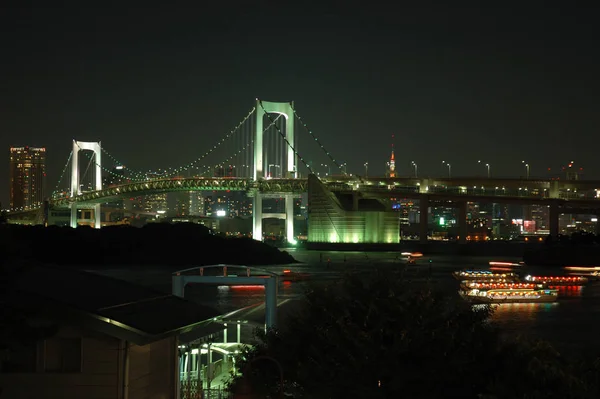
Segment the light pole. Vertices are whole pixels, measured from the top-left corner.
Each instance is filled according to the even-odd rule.
[[[442,165],[443,164],[447,165],[448,169],[448,177],[451,178],[451,166],[450,164],[445,162],[446,161],[442,161]]]
[[[416,162],[415,161],[411,161],[411,163],[414,168],[415,179],[416,178],[418,178],[418,167]]]
[[[366,162],[364,163],[365,171],[365,178],[369,177],[368,176],[368,162]]]
[[[526,169],[526,178],[529,179],[530,175],[530,165],[524,161],[522,161],[522,163]]]
[[[487,177],[490,178],[491,176],[490,164],[488,163],[485,164],[485,165],[487,168]],[[478,160],[478,163],[481,163],[481,160]]]

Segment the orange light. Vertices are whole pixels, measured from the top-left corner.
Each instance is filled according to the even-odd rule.
[[[504,262],[490,261],[489,264],[491,266],[510,266],[514,265],[513,263],[509,262]]]
[[[282,272],[284,273],[291,273],[291,270],[287,270],[287,269]]]

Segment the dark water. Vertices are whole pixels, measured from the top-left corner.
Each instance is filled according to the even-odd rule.
[[[508,335],[525,335],[546,339],[561,350],[578,352],[582,350],[600,352],[600,282],[592,281],[584,287],[560,287],[558,302],[549,304],[509,304],[495,305],[493,320]],[[310,273],[312,279],[325,282],[335,278],[348,269],[366,273],[381,265],[399,265],[403,261],[396,259],[397,253],[325,252],[320,252],[301,250],[291,250],[292,255],[301,263],[297,265],[268,266],[263,269],[280,273],[287,269],[302,273]],[[195,285],[186,288],[186,298],[201,304],[216,307],[224,313],[265,301],[263,287],[246,286],[236,287]],[[443,256],[432,256],[432,270],[431,279],[440,289],[454,295],[458,289],[458,282],[452,278],[451,272],[465,268],[486,268],[490,260],[519,261],[516,258]],[[166,291],[171,290],[170,271],[160,268],[130,270],[116,267],[101,273],[132,281]],[[284,282],[279,291],[280,301],[301,296],[306,287],[304,282]],[[528,273],[552,275],[561,274],[556,270],[530,268],[523,271]],[[416,278],[424,278],[427,273],[421,268],[418,275],[415,268],[412,275]],[[422,263],[427,264],[428,257]],[[331,266],[327,267],[328,258]]]

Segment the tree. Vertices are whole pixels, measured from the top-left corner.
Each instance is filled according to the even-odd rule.
[[[504,342],[488,319],[493,309],[487,306],[473,307],[460,299],[439,294],[428,285],[414,286],[405,281],[399,274],[387,271],[375,271],[369,275],[348,275],[336,285],[314,286],[301,302],[300,307],[280,330],[259,334],[259,344],[245,349],[236,364],[242,375],[232,378],[230,389],[236,393],[248,387],[260,397],[278,397],[280,387],[277,363],[282,367],[286,393],[308,398],[391,398],[395,397],[428,398],[456,397],[477,398],[484,394],[489,398],[525,397],[540,390],[551,376],[553,389],[563,383],[577,391],[577,397],[558,389],[561,398],[586,397],[586,387],[571,368],[565,366],[549,346],[533,346],[524,342]],[[253,361],[258,357],[271,357],[277,362]]]

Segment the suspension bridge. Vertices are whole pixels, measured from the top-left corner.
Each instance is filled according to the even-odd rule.
[[[353,223],[365,231],[367,215],[361,223],[341,221],[358,215],[360,200],[372,198],[382,200],[394,196],[420,199],[425,206],[438,202],[464,203],[468,201],[483,201],[544,204],[551,200],[565,209],[570,206],[573,212],[584,210],[594,214],[600,213],[600,182],[587,180],[565,181],[543,179],[449,178],[385,177],[370,177],[348,174],[344,164],[338,161],[298,114],[293,102],[268,102],[257,99],[255,104],[236,126],[220,138],[197,158],[180,166],[146,172],[127,168],[124,175],[118,168],[128,164],[121,162],[98,142],[72,141],[72,148],[52,195],[46,203],[29,209],[15,209],[8,213],[9,218],[28,213],[36,213],[39,219],[45,220],[49,209],[70,209],[70,226],[78,226],[78,209],[93,209],[95,228],[101,228],[101,205],[116,199],[180,191],[232,191],[245,192],[252,199],[253,237],[262,237],[262,220],[266,217],[285,220],[286,239],[291,243],[295,242],[293,227],[293,199],[310,190],[309,175],[321,185],[312,204],[309,192],[309,208],[320,204],[320,211],[313,212],[315,220],[311,227],[311,213],[309,215],[309,241],[312,237],[318,241],[331,241],[331,235],[338,242],[356,242],[357,233],[346,234],[344,224]],[[285,212],[263,214],[263,198],[285,198]],[[371,238],[363,231],[360,241],[382,241],[378,234]],[[340,195],[351,194],[350,204],[344,205]],[[321,177],[315,170],[326,166],[328,172]],[[299,148],[312,155],[305,157],[299,152]],[[301,135],[307,140],[299,147]],[[322,190],[328,191],[328,195],[322,196]],[[398,222],[390,221],[381,224],[393,224]]]

